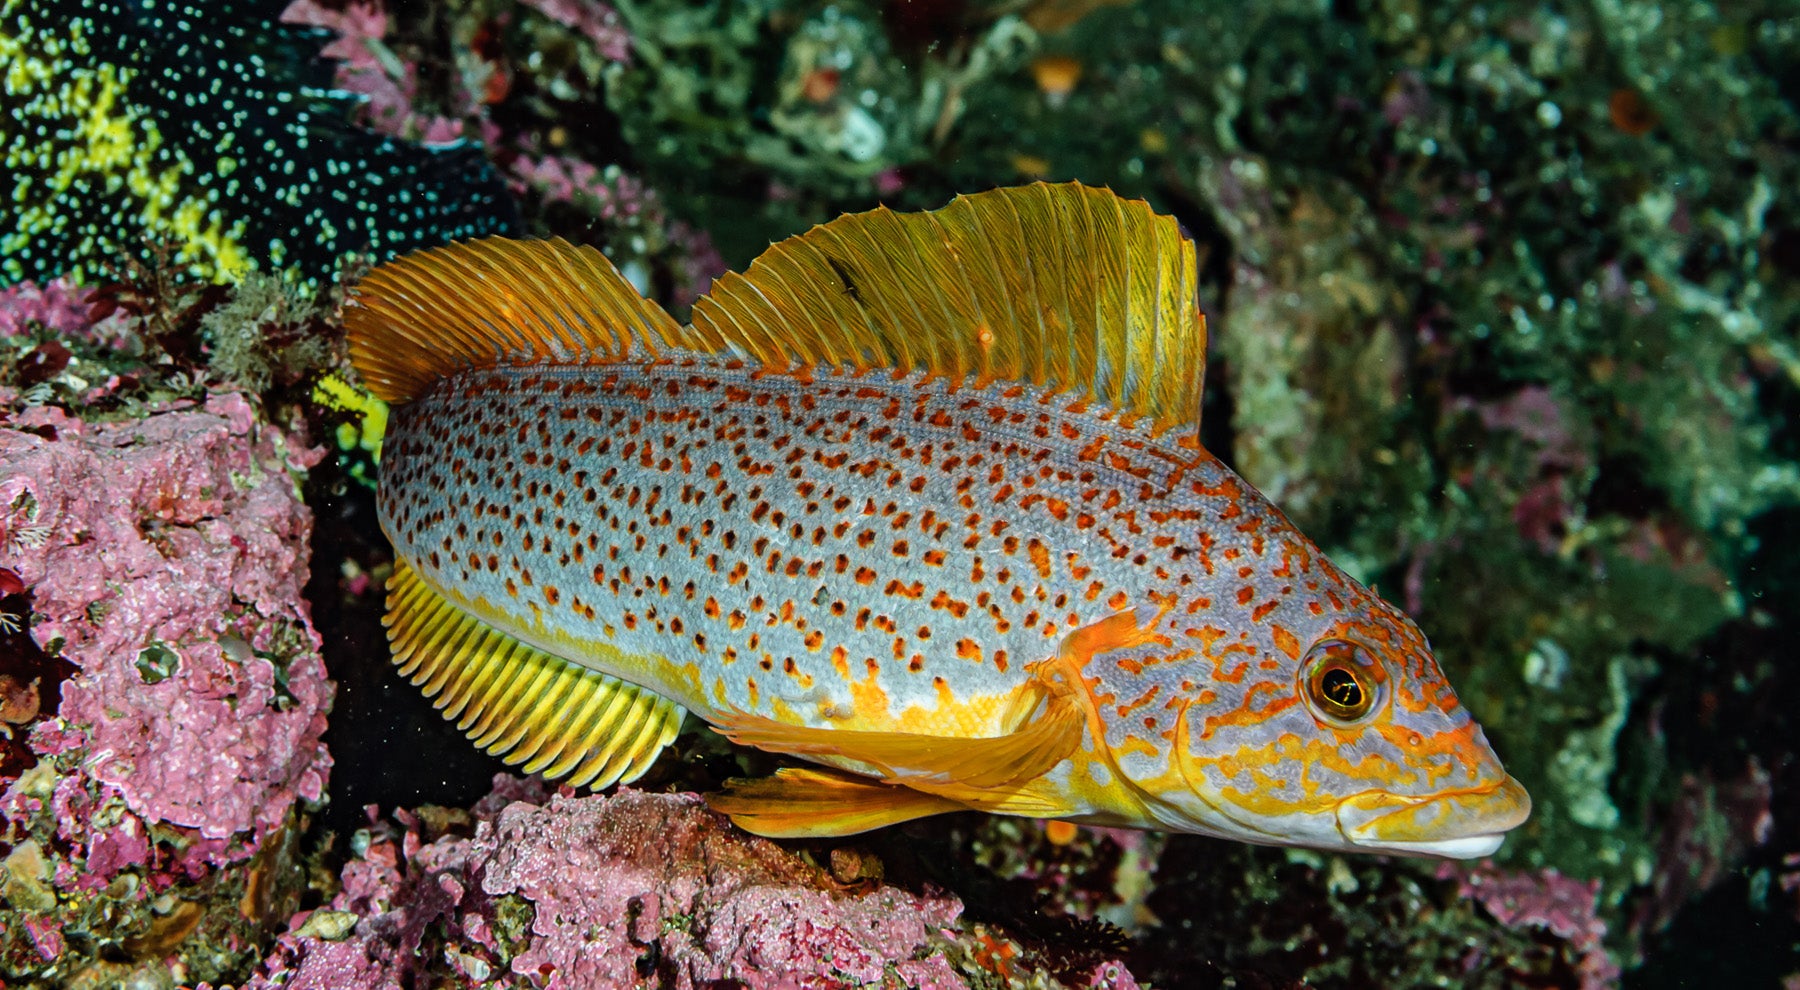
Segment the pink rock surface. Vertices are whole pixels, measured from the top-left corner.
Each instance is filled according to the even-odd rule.
[[[87,315],[93,296],[92,290],[67,285],[57,280],[43,285],[28,282],[0,289],[0,338],[9,337],[22,332],[33,322],[60,332],[85,329],[88,325]]]
[[[627,63],[631,62],[631,40],[618,12],[610,6],[597,0],[525,0],[526,4],[551,18],[583,35],[594,44],[602,56],[613,62]]]
[[[1601,944],[1608,927],[1598,916],[1599,880],[1583,881],[1568,877],[1553,868],[1530,871],[1511,871],[1484,864],[1474,867],[1446,864],[1438,870],[1440,878],[1455,878],[1459,897],[1476,899],[1499,924],[1514,928],[1541,928],[1566,941],[1580,954],[1578,972],[1583,990],[1598,990],[1616,985],[1621,971]]]
[[[128,810],[147,822],[184,826],[209,839],[262,834],[280,825],[296,798],[319,799],[331,761],[320,741],[332,693],[302,598],[311,515],[299,501],[283,436],[257,421],[243,396],[224,393],[195,408],[174,409],[127,422],[46,424],[53,438],[0,427],[0,565],[16,571],[33,596],[32,637],[79,669],[63,686],[56,713],[33,727],[32,746],[45,755],[82,749],[81,773],[122,797]]]
[[[653,986],[684,988],[730,985],[747,988],[966,987],[933,942],[936,935],[956,922],[962,904],[947,893],[918,894],[886,885],[848,891],[791,851],[736,831],[692,794],[654,794],[624,789],[611,796],[532,795],[530,785],[501,776],[496,795],[476,807],[473,836],[443,835],[429,841],[420,816],[401,814],[402,829],[376,827],[361,855],[344,870],[344,889],[327,909],[356,919],[354,929],[333,942],[311,916],[297,919],[251,987],[438,986],[504,985],[550,988]]]
[[[298,477],[318,455],[263,421],[242,394],[224,393],[135,411],[128,419],[87,419],[78,411],[0,401],[0,566],[19,587],[3,658],[12,670],[29,668],[32,701],[7,718],[6,760],[0,762],[0,851],[12,855],[7,910],[0,910],[0,982],[30,974],[36,985],[100,985],[127,978],[167,982],[172,973],[229,971],[255,958],[267,911],[285,917],[299,875],[279,865],[292,850],[284,831],[298,802],[321,800],[331,762],[321,739],[333,694],[303,599],[311,515],[299,498]],[[157,932],[191,932],[155,950]]]

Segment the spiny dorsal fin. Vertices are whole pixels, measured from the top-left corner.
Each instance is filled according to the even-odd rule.
[[[1173,219],[1100,188],[1038,183],[959,197],[940,211],[898,214],[883,208],[834,220],[768,248],[743,275],[726,274],[695,307],[689,343],[702,350],[732,350],[773,369],[819,364],[920,371],[960,379],[1015,380],[1088,394],[1120,411],[1153,417],[1161,425],[1193,424],[1198,420],[1205,359],[1205,321],[1197,310],[1194,248]]]
[[[651,357],[678,337],[680,326],[655,304],[644,299],[598,250],[557,239],[534,241],[490,238],[419,252],[377,268],[359,284],[344,315],[352,360],[370,391],[391,404],[408,401],[433,380],[464,369],[502,364],[604,362],[632,356]]]
[[[480,747],[531,774],[541,771],[551,780],[567,775],[571,784],[598,789],[639,777],[678,732],[684,709],[655,693],[544,652],[512,638],[456,608],[426,585],[405,561],[397,561],[388,585],[386,624],[396,666]]]

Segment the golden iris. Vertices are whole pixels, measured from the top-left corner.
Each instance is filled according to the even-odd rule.
[[[1309,707],[1328,721],[1339,723],[1355,723],[1367,717],[1382,699],[1385,679],[1378,662],[1365,650],[1349,642],[1333,640],[1317,643],[1309,653],[1304,684]]]

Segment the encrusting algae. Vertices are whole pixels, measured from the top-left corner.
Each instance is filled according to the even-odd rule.
[[[379,268],[363,282],[346,317],[353,358],[368,387],[393,406],[380,490],[381,520],[398,554],[387,620],[397,663],[477,744],[526,768],[599,788],[641,774],[691,711],[736,741],[817,764],[731,785],[709,801],[752,833],[838,836],[957,809],[1199,833],[1261,843],[1466,857],[1488,855],[1529,813],[1530,797],[1502,768],[1409,619],[1338,569],[1273,506],[1198,443],[1206,326],[1195,306],[1194,251],[1173,220],[1102,189],[1040,184],[961,197],[935,213],[848,215],[772,247],[743,274],[720,279],[685,328],[638,294],[597,251],[556,241],[485,240],[423,252]]]

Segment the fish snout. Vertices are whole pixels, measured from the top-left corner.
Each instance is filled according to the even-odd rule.
[[[1490,855],[1500,847],[1505,833],[1528,820],[1532,799],[1518,780],[1508,775],[1495,784],[1413,797],[1378,791],[1365,792],[1340,802],[1335,810],[1340,831],[1352,847],[1367,851],[1461,859],[1471,859]]]

